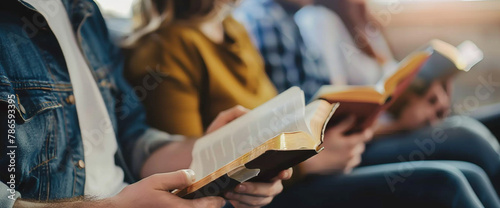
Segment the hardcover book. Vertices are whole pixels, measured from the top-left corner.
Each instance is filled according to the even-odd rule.
[[[336,86],[332,85],[324,86],[315,94],[314,99],[321,99],[326,100],[331,103],[341,103],[332,119],[331,126],[351,115],[356,116],[356,123],[348,132],[348,134],[361,131],[372,125],[381,113],[387,109],[409,86],[417,74],[419,70],[432,54],[431,49],[426,49],[417,51],[411,54],[399,63],[398,67],[391,71],[388,71],[375,85],[361,86]]]
[[[470,41],[466,41],[457,47],[440,40],[432,40],[425,46],[409,55],[399,63],[398,67],[392,70],[387,71],[381,79],[374,86],[323,86],[317,93],[314,99],[323,99],[333,103],[341,103],[332,119],[331,126],[350,115],[354,115],[357,119],[356,124],[349,132],[358,132],[363,130],[372,125],[380,114],[391,106],[405,91],[410,90],[420,93],[424,93],[432,81],[447,78],[461,71],[467,72],[476,64],[483,59],[483,53],[475,44]]]
[[[280,172],[296,165],[317,154],[321,151],[324,130],[328,122],[338,106],[323,100],[314,101],[306,106],[303,91],[297,87],[293,87],[264,104],[221,128],[199,139],[195,144],[192,154],[193,160],[190,168],[196,172],[196,181],[189,187],[173,192],[182,197],[190,199],[208,196],[219,196],[232,189],[238,184],[249,180],[256,181],[266,181],[274,177]]]

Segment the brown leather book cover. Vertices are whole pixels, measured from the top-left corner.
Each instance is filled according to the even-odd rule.
[[[268,181],[277,176],[279,172],[294,166],[319,153],[322,149],[323,136],[326,125],[340,104],[332,104],[323,100],[317,100],[305,106],[303,93],[300,89],[296,88],[283,93],[276,98],[230,123],[224,127],[198,140],[193,151],[193,161],[191,166],[197,175],[197,181],[187,188],[172,192],[182,197],[191,199],[209,196],[221,196],[226,192],[234,188],[237,184],[247,181]],[[278,132],[278,136],[260,133],[267,132],[272,129]],[[240,148],[247,143],[251,143],[250,148]],[[281,123],[289,124],[279,127]]]
[[[249,181],[266,182],[272,179],[280,172],[296,165],[319,153],[315,150],[293,150],[289,151],[275,150],[268,150],[263,154],[244,165],[248,169],[261,169],[258,175]],[[212,181],[208,184],[197,190],[188,194],[187,192],[180,192],[177,194],[186,199],[194,199],[209,196],[223,196],[223,194],[235,188],[240,182],[232,178],[227,174],[226,174]]]
[[[340,122],[351,115],[356,116],[356,122],[352,129],[348,131],[348,134],[362,131],[373,124],[382,112],[388,109],[394,101],[398,99],[401,94],[409,87],[421,68],[430,56],[432,52],[426,51],[420,51],[412,54],[402,61],[398,70],[383,79],[375,86],[350,86],[338,88],[328,86],[320,90],[316,96],[317,99],[323,99],[333,103],[340,103],[341,105],[336,111],[328,125],[333,126]]]

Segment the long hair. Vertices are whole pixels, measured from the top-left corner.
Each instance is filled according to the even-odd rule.
[[[136,0],[133,7],[133,33],[122,42],[122,47],[132,47],[143,36],[159,28],[163,25],[169,24],[178,20],[201,20],[209,16],[214,10],[216,6],[216,3],[221,0]]]
[[[329,4],[329,8],[333,10],[341,19],[348,30],[350,34],[353,38],[358,48],[370,57],[377,58],[377,54],[371,46],[369,42],[369,38],[366,31],[365,31],[368,26],[376,27],[377,29],[381,28],[379,22],[374,19],[368,12],[366,3],[353,3],[348,0],[341,0],[339,1],[334,1],[334,3]]]

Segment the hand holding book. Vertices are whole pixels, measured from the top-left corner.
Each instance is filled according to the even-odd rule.
[[[228,110],[221,112],[209,126],[207,129],[206,134],[209,134],[224,126],[225,125],[238,118],[249,112],[250,110],[241,106],[237,106]]]
[[[292,169],[282,170],[279,174],[268,182],[245,182],[236,186],[233,190],[227,192],[224,196],[233,206],[237,208],[241,206],[246,208],[248,204],[260,207],[268,204],[272,201],[273,197],[279,194],[283,189],[282,180],[286,180],[290,179],[293,173]],[[241,106],[237,106],[220,113],[207,129],[207,135],[249,112],[249,110]]]
[[[359,86],[323,86],[316,94],[315,99],[324,99],[331,103],[341,103],[333,117],[329,125],[333,125],[351,115],[356,115],[356,123],[347,134],[350,134],[362,131],[373,125],[381,113],[391,106],[394,101],[405,91],[414,79],[419,70],[432,54],[430,50],[427,49],[423,50],[419,50],[411,54],[401,61],[398,67],[387,72],[375,85]]]
[[[252,205],[252,207],[260,207],[264,206],[268,204],[272,201],[273,197],[280,193],[283,189],[282,180],[287,180],[292,177],[293,172],[291,168],[281,172],[275,177],[268,182],[245,182],[241,184],[236,186],[234,190],[227,193],[223,196],[235,207],[248,207],[248,205]]]
[[[166,173],[154,174],[126,187],[119,193],[111,198],[105,199],[92,204],[86,204],[68,201],[68,203],[73,203],[75,204],[57,205],[55,206],[67,207],[182,207],[196,208],[200,207],[213,208],[219,208],[225,205],[225,200],[220,197],[207,197],[191,200],[183,199],[169,192],[170,190],[177,189],[181,189],[186,187],[193,183],[195,178],[193,170],[178,170],[178,171]],[[42,207],[32,205],[28,207]],[[96,203],[98,202],[103,204],[100,206]],[[48,207],[53,207],[49,205]]]
[[[191,167],[197,174],[197,181],[192,185],[175,193],[184,198],[198,198],[208,196],[221,196],[230,191],[239,184],[250,180],[267,182],[283,171],[297,164],[318,153],[321,149],[321,144],[323,140],[323,133],[327,123],[337,106],[321,100],[310,103],[306,107],[303,91],[298,88],[294,87],[277,96],[273,99],[198,140],[194,146],[192,153],[193,159]],[[232,117],[226,113],[226,117]]]
[[[356,120],[354,116],[350,116],[336,125],[328,128],[325,132],[325,136],[323,144],[324,149],[321,153],[303,162],[300,166],[302,174],[329,174],[341,172],[348,173],[361,162],[361,155],[364,151],[365,147],[365,143],[371,140],[373,136],[373,127],[368,128],[361,132],[348,135],[345,134],[352,128]]]
[[[429,44],[433,52],[429,59],[422,67],[416,77],[405,92],[393,104],[388,110],[396,120],[389,124],[385,124],[379,132],[385,134],[396,131],[407,131],[417,129],[438,122],[447,116],[450,110],[452,85],[453,78],[460,72],[467,72],[483,59],[483,53],[475,44],[470,41],[466,41],[456,47],[439,40],[432,40]]]
[[[399,63],[398,67],[387,71],[379,81],[373,86],[323,86],[317,93],[315,98],[327,100],[331,103],[341,103],[332,120],[332,125],[353,113],[357,118],[356,123],[350,133],[358,132],[363,130],[374,123],[382,112],[389,109],[391,113],[397,115],[404,106],[405,98],[408,93],[418,93],[422,95],[428,90],[432,83],[437,82],[445,83],[456,74],[461,71],[467,72],[484,57],[480,49],[470,41],[466,41],[459,46],[455,47],[449,44],[439,40],[432,40],[430,43],[414,52],[409,55]]]

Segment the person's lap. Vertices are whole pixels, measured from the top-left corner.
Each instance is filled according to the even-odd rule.
[[[377,138],[367,146],[362,162],[360,166],[367,166],[381,164],[411,161],[430,160],[452,160],[469,162],[477,165],[485,171],[495,186],[497,191],[500,190],[500,155],[498,151],[499,146],[495,137],[490,133],[486,127],[477,121],[468,117],[456,116],[447,119],[439,125],[418,130],[412,133],[386,136],[382,138]]]
[[[476,207],[479,200],[487,206],[493,204],[498,205],[498,199],[489,179],[485,175],[489,176],[497,185],[500,172],[500,156],[496,139],[484,126],[475,120],[465,117],[451,117],[436,127],[423,129],[410,134],[389,136],[377,139],[368,146],[363,158],[362,167],[355,169],[352,174],[332,176],[320,176],[310,177],[306,180],[286,190],[276,198],[269,207],[387,207]],[[454,161],[441,161],[405,162],[423,160],[458,160]]]
[[[310,176],[305,180],[285,190],[282,194],[278,195],[268,207],[377,207],[481,207],[483,202],[488,207],[500,206],[495,193],[491,193],[492,188],[488,178],[476,173],[482,170],[477,166],[463,162],[455,162],[451,164],[441,161],[425,161],[423,162],[412,162],[406,163],[410,169],[402,170],[400,164],[388,164],[357,168],[350,174],[333,176]],[[471,182],[478,183],[471,186],[467,177],[472,178]],[[463,167],[465,174],[455,166]],[[482,193],[479,199],[475,191]]]
[[[484,124],[492,133],[497,139],[500,138],[500,104],[494,104],[489,106],[481,107],[473,111],[470,116]]]
[[[500,203],[498,196],[497,198],[497,193],[494,188],[489,178],[482,168],[474,164],[466,162],[452,161],[440,161],[448,165],[452,165],[450,166],[456,167],[464,174],[475,193],[483,204],[487,207],[498,207]]]

